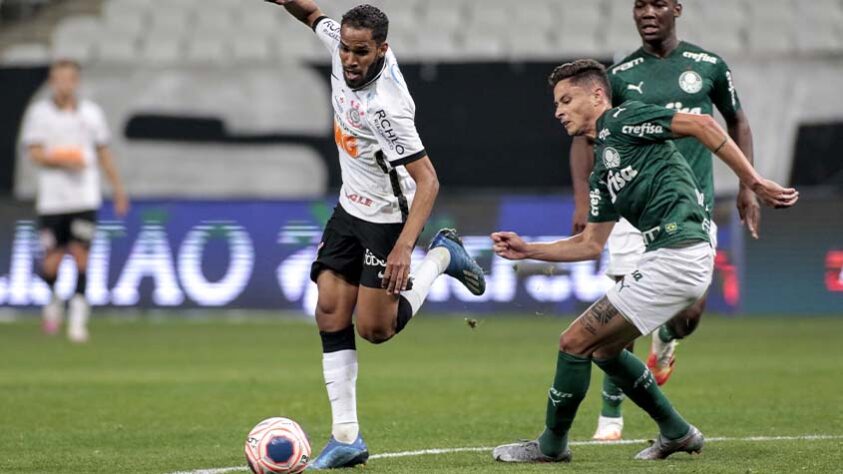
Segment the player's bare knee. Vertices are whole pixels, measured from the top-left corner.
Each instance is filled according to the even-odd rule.
[[[357,329],[359,336],[371,343],[376,344],[381,344],[391,339],[395,334],[394,329],[386,327],[372,326],[358,324]]]
[[[699,324],[705,308],[705,302],[703,300],[682,311],[675,317],[670,320],[669,324],[671,331],[677,339],[681,339],[690,336],[697,328]]]
[[[569,354],[584,357],[590,356],[593,349],[591,341],[582,335],[569,330],[562,333],[559,345],[560,351]]]

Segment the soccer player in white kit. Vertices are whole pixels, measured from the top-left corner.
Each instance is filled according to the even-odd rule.
[[[115,210],[120,217],[128,211],[128,200],[108,146],[109,132],[104,115],[100,107],[91,101],[77,97],[80,70],[77,63],[67,60],[57,60],[51,67],[49,77],[51,97],[32,104],[26,113],[21,136],[30,160],[38,166],[38,186],[36,206],[39,234],[44,253],[41,268],[41,276],[53,291],[50,302],[43,309],[43,330],[49,334],[57,333],[63,317],[64,303],[54,291],[59,266],[65,254],[73,256],[77,269],[77,280],[75,292],[68,305],[69,317],[67,335],[72,342],[84,342],[88,340],[88,322],[90,309],[85,297],[87,279],[86,272],[89,249],[96,230],[96,215],[102,200],[98,165],[102,167],[112,188]]]
[[[456,278],[473,294],[480,295],[486,290],[483,270],[470,258],[454,230],[442,229],[434,238],[427,255],[409,279],[411,253],[432,209],[439,186],[435,170],[422,144],[415,126],[415,106],[394,55],[387,42],[388,20],[384,13],[371,5],[361,5],[348,11],[339,22],[324,16],[313,0],[277,0],[269,2],[282,5],[296,18],[311,27],[332,56],[331,100],[334,111],[334,135],[338,150],[343,182],[338,205],[326,226],[310,276],[318,285],[316,319],[323,345],[323,371],[333,416],[332,436],[327,445],[308,467],[318,469],[348,467],[364,463],[369,457],[368,449],[360,434],[356,410],[356,381],[358,369],[352,314],[356,311],[357,333],[374,344],[387,341],[403,329],[422,305],[434,280],[443,273]]]

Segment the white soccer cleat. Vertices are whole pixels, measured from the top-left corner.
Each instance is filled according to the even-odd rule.
[[[70,341],[77,343],[83,343],[89,340],[88,326],[88,321],[90,314],[90,308],[84,296],[78,294],[73,296],[69,303],[69,317],[67,334]]]
[[[599,416],[597,428],[592,438],[593,440],[600,441],[618,441],[622,439],[622,434],[624,423],[622,417],[609,417]]]
[[[57,295],[53,294],[49,303],[44,306],[42,310],[42,329],[45,334],[52,335],[56,334],[59,331],[63,317],[64,303]]]
[[[647,360],[647,366],[651,371],[658,385],[661,386],[666,383],[674,371],[675,357],[675,351],[678,344],[678,340],[673,340],[667,343],[663,342],[656,331],[653,333],[650,353]]]

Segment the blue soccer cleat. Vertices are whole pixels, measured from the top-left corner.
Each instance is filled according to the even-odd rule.
[[[440,247],[444,247],[450,253],[450,262],[444,273],[456,279],[460,282],[474,295],[481,295],[485,292],[486,284],[483,270],[469,254],[464,247],[462,242],[457,233],[454,229],[445,228],[440,230],[432,240],[429,249]]]
[[[320,453],[308,466],[308,470],[316,470],[352,467],[366,462],[369,457],[368,449],[362,437],[358,434],[357,438],[353,443],[349,444],[339,442],[332,435],[326,446]]]

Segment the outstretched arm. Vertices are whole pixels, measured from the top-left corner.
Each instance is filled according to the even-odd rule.
[[[567,239],[546,243],[525,243],[515,232],[498,232],[491,234],[494,252],[505,259],[514,260],[531,259],[552,262],[571,262],[593,260],[599,257],[614,226],[614,221],[595,223],[588,223],[583,232]]]
[[[313,23],[319,18],[323,16],[321,11],[313,0],[265,0],[265,1],[283,6],[291,15],[309,27],[313,28]]]
[[[749,188],[767,205],[778,208],[789,207],[795,204],[798,199],[798,192],[793,188],[785,188],[774,182],[761,177],[735,142],[711,116],[677,113],[672,120],[671,129],[676,137],[694,137],[715,154],[735,172],[742,184]]]
[[[572,226],[572,235],[578,234],[584,231],[587,224],[587,217],[589,206],[589,176],[592,171],[594,165],[593,148],[586,138],[582,137],[575,137],[572,142],[570,153],[570,166],[575,205],[575,209]]]

